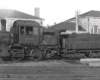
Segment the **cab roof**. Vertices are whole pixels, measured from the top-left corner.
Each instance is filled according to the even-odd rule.
[[[35,21],[23,20],[18,20],[14,22],[14,25],[23,26],[37,26],[37,27],[41,25],[39,23]]]

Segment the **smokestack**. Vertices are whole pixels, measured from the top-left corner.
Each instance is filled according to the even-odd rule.
[[[7,20],[3,19],[1,21],[1,31],[6,31],[6,21]]]
[[[78,35],[78,11],[76,11],[76,32]]]
[[[35,8],[35,15],[36,17],[40,17],[40,8]]]

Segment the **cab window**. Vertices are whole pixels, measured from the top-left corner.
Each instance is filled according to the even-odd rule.
[[[20,34],[24,34],[25,32],[24,26],[21,26],[20,29]]]
[[[26,26],[26,34],[28,35],[32,35],[33,33],[33,27],[29,26]]]
[[[38,27],[34,27],[34,35],[38,35]]]

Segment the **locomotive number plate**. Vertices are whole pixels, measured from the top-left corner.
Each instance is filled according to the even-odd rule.
[[[25,38],[25,40],[34,40],[34,38]]]

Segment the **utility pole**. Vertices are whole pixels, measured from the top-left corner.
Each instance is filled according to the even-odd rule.
[[[88,34],[89,32],[89,17],[88,19]]]
[[[79,31],[77,30],[79,30],[78,26],[79,28],[78,19],[78,11],[76,11],[76,31],[77,35]]]

